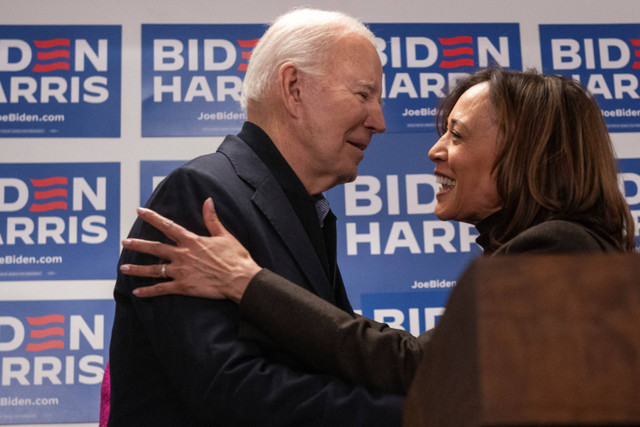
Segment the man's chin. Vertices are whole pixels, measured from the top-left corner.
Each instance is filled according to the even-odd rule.
[[[339,179],[338,177],[339,184],[343,184],[348,183],[355,181],[358,175],[358,171],[357,167],[352,171],[346,172],[340,175]]]
[[[357,174],[353,175],[352,175],[348,177],[347,178],[344,182],[347,183],[354,182],[356,180],[357,176]]]

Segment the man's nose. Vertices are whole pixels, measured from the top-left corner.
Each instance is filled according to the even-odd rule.
[[[384,133],[386,130],[386,125],[384,117],[382,110],[382,106],[379,104],[377,104],[372,107],[370,112],[365,122],[365,126],[373,131],[373,133]]]

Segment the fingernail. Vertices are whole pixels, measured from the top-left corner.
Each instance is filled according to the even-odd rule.
[[[122,245],[125,247],[127,247],[129,244],[130,246],[131,240],[127,239],[126,239],[122,241]]]
[[[138,207],[136,210],[138,214],[143,214],[149,210],[147,209],[142,207]]]
[[[133,290],[132,293],[133,295],[137,296],[139,293],[139,288],[138,290],[137,288]]]
[[[120,269],[122,272],[126,272],[130,271],[130,266],[125,264],[120,267]]]

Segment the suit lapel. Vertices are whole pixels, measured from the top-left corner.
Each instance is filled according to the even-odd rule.
[[[307,234],[283,191],[272,174],[255,153],[241,139],[234,137],[228,137],[218,150],[228,157],[239,176],[255,188],[255,192],[252,200],[255,205],[264,215],[274,228],[305,275],[312,287],[311,291],[326,300],[335,304],[335,299],[331,291],[332,287],[327,278],[323,267]]]

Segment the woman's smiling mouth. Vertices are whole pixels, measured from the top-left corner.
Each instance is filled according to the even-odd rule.
[[[456,181],[452,179],[442,175],[436,175],[436,184],[440,184],[439,193],[443,194],[448,192],[452,190],[455,186],[456,185]]]

